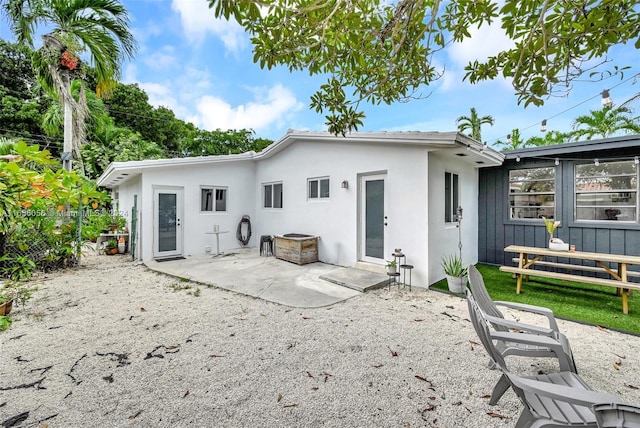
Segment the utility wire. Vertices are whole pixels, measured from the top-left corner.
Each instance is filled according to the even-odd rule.
[[[603,92],[599,92],[599,93],[564,110],[551,116],[545,118],[545,120],[550,120],[554,118],[558,117],[592,100],[601,96]],[[639,77],[640,73],[637,73],[613,86],[608,89],[609,91],[618,87],[626,83],[631,80]],[[521,131],[525,131],[534,127],[540,126],[540,121],[535,123],[524,128],[517,128]],[[503,138],[507,138],[507,135],[505,135],[494,139],[490,142],[495,142]]]

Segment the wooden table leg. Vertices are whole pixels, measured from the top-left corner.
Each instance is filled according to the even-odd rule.
[[[627,282],[627,263],[618,263],[618,273],[620,277],[623,282]],[[623,288],[622,290],[621,288],[622,298],[623,314],[628,314],[628,289]]]
[[[518,274],[517,277],[517,283],[516,294],[520,294],[521,292],[522,283],[523,279],[523,274]],[[519,259],[519,266],[517,266],[521,269],[527,262],[527,254],[525,253],[521,253]],[[527,279],[528,281],[528,277],[527,275]]]

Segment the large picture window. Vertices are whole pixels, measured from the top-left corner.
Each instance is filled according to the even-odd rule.
[[[227,212],[227,189],[220,187],[206,187],[202,186],[201,189],[201,212]]]
[[[283,208],[283,187],[282,183],[270,183],[263,185],[263,191],[264,200],[263,208]]]
[[[457,216],[456,211],[459,204],[459,178],[458,174],[447,172],[445,172],[445,209],[445,222],[457,222]]]
[[[555,218],[555,167],[544,167],[542,168],[519,169],[509,171],[509,195],[510,219],[538,219],[544,216],[551,219]]]
[[[601,221],[636,221],[638,172],[633,161],[603,162],[575,165],[575,209],[576,220]]]

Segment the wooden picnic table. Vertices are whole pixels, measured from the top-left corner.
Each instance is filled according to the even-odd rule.
[[[503,251],[520,254],[515,260],[519,266],[501,266],[499,270],[517,275],[517,282],[516,293],[520,295],[523,276],[535,276],[615,287],[622,298],[623,313],[628,315],[628,292],[633,289],[640,290],[640,283],[629,282],[629,276],[640,276],[637,272],[629,271],[628,266],[633,265],[640,265],[640,257],[634,256],[577,251],[558,251],[544,248],[510,245]],[[568,270],[580,270],[607,274],[612,278],[605,278],[537,269],[532,268],[536,265]],[[544,257],[557,257],[595,262],[596,266],[586,266],[545,260]],[[611,268],[607,263],[613,263],[617,264],[617,269]]]

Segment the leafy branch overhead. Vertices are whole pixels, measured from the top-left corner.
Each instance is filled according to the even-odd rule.
[[[455,42],[461,42],[471,37],[470,29],[497,22],[514,45],[483,61],[477,60],[467,64],[465,78],[473,83],[502,76],[511,79],[519,103],[541,105],[546,97],[569,91],[574,80],[586,75],[593,80],[599,80],[614,74],[622,74],[628,68],[609,64],[607,54],[612,46],[632,41],[640,48],[640,18],[634,2],[620,0],[571,2],[542,0],[508,0],[500,8],[495,1],[464,0],[453,2],[437,0],[400,0],[396,1],[366,0],[356,2],[341,0],[208,0],[217,17],[236,20],[250,34],[254,49],[254,61],[264,68],[286,66],[291,71],[306,71],[311,75],[327,75],[327,81],[311,96],[310,107],[326,115],[328,130],[337,134],[359,129],[365,117],[360,103],[387,104],[428,96],[427,87],[443,75],[444,69],[437,66],[436,55]]]

